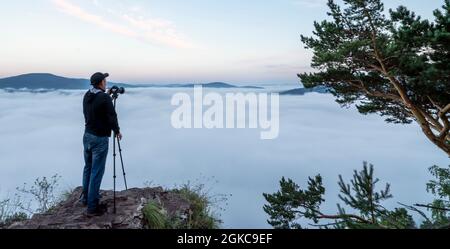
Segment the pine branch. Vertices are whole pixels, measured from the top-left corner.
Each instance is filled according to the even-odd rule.
[[[433,209],[437,210],[450,212],[450,209],[449,208],[437,207],[429,205],[419,204],[415,204],[414,206],[426,208]]]
[[[432,223],[432,221],[427,217],[425,213],[413,206],[408,205],[400,203],[400,202],[397,203],[402,206],[403,206],[408,209],[412,211],[416,212],[424,218],[428,223]]]
[[[450,229],[450,223],[443,225],[437,228],[440,229]]]
[[[351,214],[333,215],[328,215],[322,214],[316,218],[321,219],[332,219],[336,220],[341,219],[355,219],[363,223],[368,224],[374,224],[374,223],[364,218],[357,215]]]
[[[338,222],[334,222],[325,224],[314,224],[308,223],[309,226],[313,227],[324,228],[328,228],[329,226],[333,226],[340,225],[346,223],[343,221],[336,221]]]
[[[444,125],[439,136],[440,139],[444,139],[448,135],[450,128],[450,122],[447,117],[447,113],[450,112],[450,104],[447,105],[447,106],[440,110],[438,115],[439,117],[442,121]]]

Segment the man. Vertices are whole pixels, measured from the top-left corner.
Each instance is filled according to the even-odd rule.
[[[85,165],[83,175],[83,194],[81,200],[83,205],[87,205],[87,217],[99,216],[106,212],[106,207],[99,204],[100,195],[99,193],[102,180],[104,174],[110,139],[112,130],[119,140],[122,139],[116,113],[110,95],[106,93],[107,84],[106,79],[110,74],[96,73],[91,77],[91,82],[92,88],[85,94],[83,102],[83,109],[85,120],[85,131],[83,139]]]

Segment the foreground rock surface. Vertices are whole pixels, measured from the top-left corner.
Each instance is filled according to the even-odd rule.
[[[108,208],[107,213],[102,216],[90,218],[86,217],[86,208],[78,201],[82,191],[80,186],[71,194],[67,200],[59,204],[50,212],[43,214],[36,214],[29,220],[12,224],[8,229],[142,229],[145,225],[142,209],[149,201],[154,201],[163,206],[169,216],[183,216],[189,214],[190,210],[190,203],[176,193],[165,191],[161,187],[140,189],[136,188],[120,192],[116,192],[116,204],[117,212],[113,215],[113,191],[101,191],[102,198],[101,202],[107,204]]]

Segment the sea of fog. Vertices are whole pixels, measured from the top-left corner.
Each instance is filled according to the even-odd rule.
[[[449,159],[423,136],[416,124],[404,126],[385,123],[382,118],[375,115],[362,116],[354,108],[344,109],[335,103],[332,96],[312,93],[304,96],[280,96],[280,133],[277,140],[260,140],[260,129],[187,129],[177,130],[172,127],[170,118],[175,107],[170,105],[172,96],[177,92],[192,93],[192,89],[149,88],[145,89],[131,89],[119,99],[118,112],[124,138],[122,144],[129,186],[142,187],[146,182],[167,187],[171,187],[188,182],[204,183],[211,194],[229,194],[228,202],[219,204],[226,209],[221,212],[225,228],[268,228],[267,217],[262,208],[265,202],[262,194],[276,192],[281,177],[285,176],[293,179],[303,187],[308,177],[321,173],[327,188],[324,211],[335,212],[338,192],[337,183],[339,173],[348,179],[354,169],[361,169],[364,160],[376,165],[376,176],[382,179],[381,183],[390,182],[395,199],[385,204],[389,207],[397,206],[397,201],[409,204],[428,201],[432,198],[425,190],[425,183],[432,178],[426,169],[433,165],[447,166]],[[36,177],[61,175],[60,190],[80,186],[83,165],[82,140],[84,122],[81,103],[84,91],[58,91],[46,93],[8,93],[0,90],[0,196],[4,197],[13,194],[16,186],[33,182]],[[102,189],[112,189],[112,158],[110,153]],[[265,86],[270,90],[282,89],[282,86]],[[122,179],[118,177],[119,187],[123,188]],[[226,89],[216,90],[224,94]]]

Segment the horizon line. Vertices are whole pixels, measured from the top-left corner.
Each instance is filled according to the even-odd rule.
[[[188,81],[190,80],[184,81],[175,81],[172,83],[164,83],[146,82],[121,81],[116,81],[112,80],[107,82],[120,84],[139,85],[156,85],[160,84],[165,85],[190,84],[203,84],[218,83],[222,83],[241,86],[252,86],[253,84],[260,85],[283,84],[289,85],[298,84],[299,82],[294,83],[288,82],[258,82],[248,83],[236,81],[228,81],[216,80],[200,82]],[[88,77],[67,76],[54,73],[46,72],[30,72],[28,73],[24,73],[7,76],[0,76],[0,80],[17,77],[29,75],[49,75],[57,77],[60,77],[68,79],[85,80],[89,81]]]

